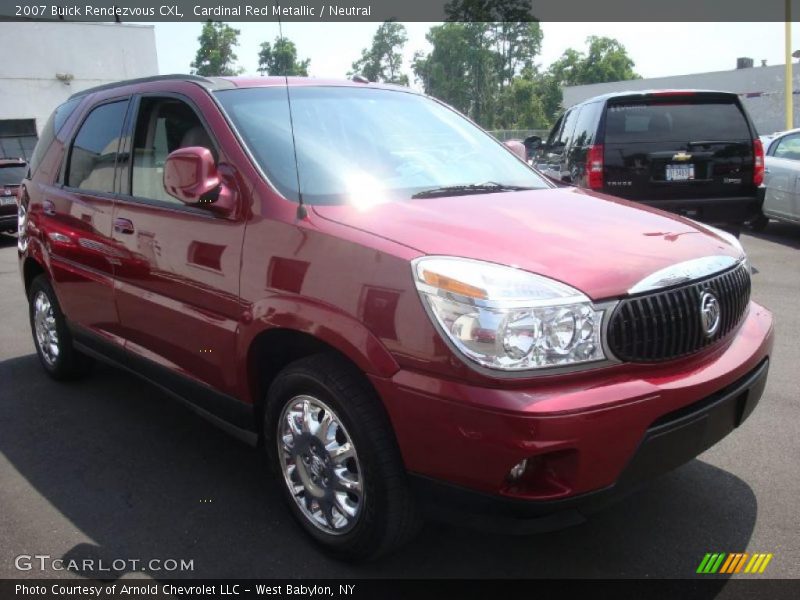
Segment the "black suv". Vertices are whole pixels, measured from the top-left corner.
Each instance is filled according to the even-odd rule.
[[[545,142],[535,137],[524,140],[535,166],[551,178],[639,202],[706,222],[737,226],[758,214],[760,209],[757,190],[764,176],[764,152],[755,129],[736,93],[687,90],[654,90],[650,91],[615,93],[594,97],[570,108],[559,118]]]

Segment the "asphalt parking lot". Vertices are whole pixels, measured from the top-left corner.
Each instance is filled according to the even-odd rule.
[[[45,554],[53,558],[193,559],[193,571],[152,574],[156,577],[585,577],[692,577],[705,552],[769,552],[775,555],[767,570],[770,577],[800,578],[800,391],[800,228],[772,223],[765,233],[741,238],[758,272],[754,277],[754,298],[775,312],[776,342],[768,385],[760,406],[740,429],[692,462],[581,526],[528,538],[492,535],[431,523],[414,542],[396,554],[376,562],[355,566],[338,563],[320,554],[289,517],[258,453],[213,427],[154,388],[121,371],[100,365],[86,381],[62,385],[49,380],[39,368],[29,331],[26,306],[17,269],[15,239],[3,235],[0,241],[0,558],[0,578],[65,576],[64,572],[17,571],[14,557],[23,554]]]

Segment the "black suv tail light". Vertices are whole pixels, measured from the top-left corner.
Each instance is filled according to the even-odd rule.
[[[754,185],[758,186],[763,183],[765,171],[765,158],[763,145],[760,139],[756,138],[753,142],[754,158],[753,181]]]
[[[595,190],[602,189],[604,181],[603,173],[604,169],[604,148],[602,144],[589,145],[586,161],[586,178],[587,188]]]

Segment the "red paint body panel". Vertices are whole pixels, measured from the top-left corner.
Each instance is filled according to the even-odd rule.
[[[413,472],[491,493],[503,493],[507,472],[520,460],[545,452],[572,450],[577,453],[577,468],[569,485],[560,495],[567,496],[604,488],[613,484],[631,457],[648,427],[660,416],[698,401],[734,382],[754,368],[770,353],[772,345],[772,320],[769,311],[752,302],[749,314],[735,339],[721,352],[703,359],[650,369],[635,376],[620,377],[599,375],[577,387],[565,377],[561,383],[546,387],[534,386],[511,390],[488,389],[402,370],[390,379],[373,377],[372,381],[384,399],[398,437],[407,467]]]
[[[742,325],[721,343],[688,358],[657,365],[618,364],[577,373],[502,379],[472,369],[448,347],[424,310],[412,278],[410,260],[429,253],[460,256],[513,265],[566,282],[596,299],[619,297],[645,276],[668,265],[707,255],[736,255],[734,247],[693,222],[638,205],[571,188],[397,202],[360,210],[349,206],[315,206],[299,221],[296,204],[280,196],[254,166],[207,90],[191,82],[155,81],[93,93],[69,119],[32,180],[24,182],[29,198],[28,247],[20,253],[21,265],[33,260],[49,274],[69,320],[168,370],[188,377],[249,406],[259,401],[249,358],[259,335],[278,328],[312,335],[347,357],[371,379],[390,416],[408,470],[482,491],[505,494],[505,474],[519,460],[545,451],[562,450],[570,484],[549,496],[577,494],[613,484],[649,425],[660,416],[717,392],[768,357],[772,342],[771,315],[754,303]],[[156,206],[118,196],[105,198],[76,193],[56,183],[67,140],[82,117],[98,101],[127,94],[162,92],[180,94],[197,106],[217,144],[219,174],[236,196],[236,210],[226,215]],[[237,86],[283,85],[283,79],[233,80]],[[327,84],[292,79],[290,85]],[[132,226],[114,232],[117,219]]]
[[[631,202],[601,195],[578,188],[567,188],[392,202],[361,210],[350,206],[314,206],[315,212],[324,217],[407,245],[425,254],[458,256],[512,265],[562,281],[597,299],[620,296],[646,276],[667,266],[700,256],[737,254],[730,244],[712,234],[705,234],[697,223]]]

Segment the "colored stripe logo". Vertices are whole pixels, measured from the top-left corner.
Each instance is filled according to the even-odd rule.
[[[739,573],[758,574],[764,573],[767,566],[773,557],[773,553],[756,553],[752,554],[744,553],[706,553],[696,571],[699,574],[735,574]]]

